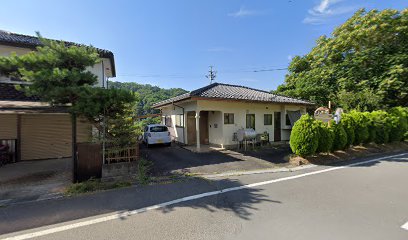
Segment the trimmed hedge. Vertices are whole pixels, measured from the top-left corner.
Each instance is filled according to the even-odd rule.
[[[312,117],[308,115],[303,115],[294,125],[290,138],[290,147],[295,154],[302,156],[307,156],[315,153],[326,152],[345,149],[353,144],[355,145],[374,142],[380,144],[387,143],[391,141],[401,141],[408,140],[408,107],[394,107],[387,112],[381,110],[370,112],[361,112],[353,111],[347,114],[343,114],[341,121],[338,125],[332,121],[328,124],[316,120]]]
[[[290,140],[290,146],[293,152],[298,155],[303,156],[313,155],[316,151],[319,143],[319,127],[316,120],[307,114],[304,114],[294,125],[291,133]]]
[[[341,122],[338,124],[333,123],[332,127],[334,135],[334,137],[332,147],[332,151],[340,150],[344,150],[346,148],[347,144],[347,134],[344,128],[342,123]]]
[[[327,152],[326,153],[331,151],[333,144],[334,137],[334,133],[332,129],[330,128],[329,128],[328,124],[321,121],[317,121],[318,125],[319,135],[318,147],[316,152],[318,153],[325,152]]]
[[[355,124],[353,118],[349,115],[351,114],[342,114],[341,121],[343,124],[344,130],[346,131],[347,135],[347,147],[352,145],[354,143],[355,135]]]
[[[353,145],[358,145],[362,143],[366,142],[369,137],[368,122],[368,120],[364,113],[355,111],[350,112],[350,116],[353,120],[354,124],[354,131],[355,135],[353,143]]]

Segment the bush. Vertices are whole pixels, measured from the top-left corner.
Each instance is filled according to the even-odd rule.
[[[149,173],[153,165],[154,164],[150,161],[143,158],[142,157],[139,161],[138,166],[138,173],[137,175],[139,184],[144,185],[148,184],[150,182],[150,178]]]
[[[375,133],[375,140],[374,138],[375,143],[380,144],[389,142],[389,134],[391,130],[391,127],[392,121],[389,114],[384,111],[380,110],[378,111],[373,111],[371,114],[374,128],[375,128],[376,135]]]
[[[364,114],[367,120],[367,124],[368,134],[369,134],[367,140],[364,142],[368,143],[375,142],[376,134],[376,130],[374,125],[373,118],[370,112],[365,112],[362,114]]]
[[[362,143],[366,142],[369,137],[368,122],[368,120],[364,113],[355,111],[350,112],[350,116],[353,120],[354,124],[354,129],[355,137],[353,143],[354,145],[358,145]]]
[[[343,127],[346,132],[347,136],[347,141],[346,145],[347,147],[351,146],[354,142],[355,136],[355,124],[353,118],[349,115],[351,114],[342,114],[341,120]]]
[[[389,113],[391,114],[391,119],[390,140],[392,141],[401,141],[408,138],[408,108],[399,107],[395,107],[395,108],[390,109]]]
[[[318,123],[310,116],[307,114],[301,117],[295,124],[293,127],[290,138],[290,146],[293,152],[294,153],[300,156],[306,156],[314,154],[318,148],[319,138],[318,127],[319,129]]]
[[[332,149],[333,151],[338,150],[342,150],[346,148],[347,144],[347,134],[343,126],[343,124],[341,121],[339,124],[335,124],[335,123],[331,125],[332,130],[334,134]]]
[[[330,129],[328,125],[328,124],[325,123],[321,121],[317,121],[318,125],[319,138],[317,151],[318,153],[323,152],[330,152],[332,148],[334,138],[334,134],[331,127]]]

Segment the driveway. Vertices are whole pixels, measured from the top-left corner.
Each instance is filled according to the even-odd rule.
[[[41,199],[54,197],[61,194],[66,186],[70,185],[72,177],[72,162],[70,158],[64,158],[60,159],[24,161],[6,165],[0,167],[0,205],[5,205],[20,202],[33,201]]]
[[[174,144],[170,147],[160,146],[155,146],[148,148],[141,146],[141,152],[143,157],[153,162],[153,175],[158,176],[181,173],[200,174],[211,174],[241,171],[246,171],[280,167],[288,165],[289,157],[291,153],[290,149],[287,145],[276,147],[269,146],[254,150],[246,151],[242,151],[224,150],[198,153],[187,150]]]

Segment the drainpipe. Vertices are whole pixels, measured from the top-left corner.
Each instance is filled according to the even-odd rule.
[[[106,114],[105,109],[104,107],[103,124],[103,132],[102,153],[102,158],[103,164],[105,164],[105,160],[106,156],[105,154],[106,146]],[[105,82],[104,84],[105,79],[104,64],[102,59],[102,88],[105,88]]]
[[[184,125],[183,130],[183,144],[187,145],[186,144],[185,137],[185,131],[186,127],[185,120],[185,111],[184,107],[179,106],[175,104],[174,103],[173,101],[172,104],[172,105],[178,107],[182,109],[183,115],[183,127]]]

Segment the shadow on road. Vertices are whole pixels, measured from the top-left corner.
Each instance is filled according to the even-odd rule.
[[[160,210],[164,213],[169,213],[181,208],[204,209],[208,211],[213,212],[220,210],[234,213],[237,216],[241,218],[246,220],[250,220],[251,210],[257,210],[256,204],[263,203],[267,202],[273,204],[280,204],[281,201],[271,199],[270,197],[261,193],[262,189],[248,188],[241,188],[240,190],[219,194],[207,197],[202,199],[194,200],[178,204],[165,207]],[[221,180],[212,183],[215,184],[219,184],[218,189],[241,187],[242,185],[239,181],[227,180]]]
[[[211,181],[195,178],[191,178],[186,181],[177,182],[169,184],[165,184],[126,188],[67,198],[0,207],[0,234],[2,234],[54,224],[97,215],[117,212],[126,214],[120,219],[126,220],[128,211],[144,208],[190,196],[219,190],[227,188],[240,187],[242,182],[229,180]],[[167,214],[176,211],[181,208],[204,209],[211,212],[219,210],[231,212],[243,219],[250,220],[251,211],[256,209],[257,204],[263,202],[268,202],[272,204],[282,203],[262,194],[260,189],[253,189],[245,188],[240,190],[211,196],[175,204],[159,209],[163,214]]]

